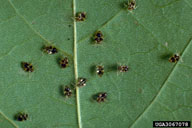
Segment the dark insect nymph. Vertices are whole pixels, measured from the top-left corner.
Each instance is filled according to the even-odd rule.
[[[94,35],[94,37],[93,38],[96,44],[101,44],[101,43],[104,39],[104,37],[101,31],[97,31]]]
[[[54,54],[58,52],[57,48],[53,46],[46,46],[43,48],[44,52],[46,52],[48,54]]]
[[[105,92],[103,93],[99,93],[97,96],[96,100],[98,103],[103,102],[105,101],[107,97],[107,93]]]
[[[64,58],[60,60],[60,64],[61,68],[66,68],[68,65],[69,61],[67,57]]]
[[[96,73],[101,77],[104,73],[104,66],[96,66]]]
[[[135,9],[136,9],[136,0],[130,0],[129,2],[124,4],[124,5],[127,9],[131,11]]]
[[[71,89],[67,86],[65,86],[64,91],[64,95],[68,97],[69,97],[73,94],[72,93]]]
[[[86,13],[84,12],[79,12],[76,14],[76,18],[75,16],[76,21],[85,21],[86,17]]]
[[[26,121],[28,118],[28,114],[24,113],[18,113],[16,116],[16,120],[21,121]]]
[[[34,70],[34,68],[32,64],[30,63],[25,62],[21,62],[21,63],[23,70],[25,70],[27,72],[33,72]]]
[[[174,63],[178,62],[180,58],[179,54],[175,54],[169,58],[169,62]]]
[[[118,70],[121,72],[127,72],[129,69],[129,67],[125,65],[120,65],[122,66],[118,66]]]
[[[81,87],[86,86],[86,80],[87,82],[86,78],[79,78],[77,84],[78,87]]]

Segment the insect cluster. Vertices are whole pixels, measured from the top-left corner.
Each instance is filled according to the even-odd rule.
[[[57,48],[53,46],[47,46],[43,48],[43,51],[48,54],[54,54],[58,52]],[[34,68],[32,64],[31,63],[23,62],[22,63],[23,70],[25,70],[27,72],[33,72],[34,70]],[[59,62],[61,68],[65,68],[68,67],[69,63],[69,61],[67,57],[63,57],[65,58],[61,58]],[[100,65],[96,66],[96,74],[100,77],[102,77],[104,74],[104,67],[103,65]],[[101,93],[97,95],[96,101],[100,103],[100,102],[104,102],[105,101],[107,97],[107,93],[105,92],[106,93]],[[69,97],[71,97],[72,93],[72,89],[68,86],[65,86],[63,90],[63,92],[64,96]],[[79,78],[76,85],[78,87],[82,87],[86,86],[87,79],[85,78]],[[119,72],[127,72],[129,68],[129,67],[125,65],[120,65],[122,66],[118,66],[117,70],[119,70]],[[18,120],[26,120],[28,116],[27,114],[23,113],[22,113],[18,116]],[[102,32],[98,31],[95,36],[95,40],[97,38],[103,38]],[[101,40],[100,41],[104,39],[99,39],[95,41]]]
[[[102,32],[100,31],[96,31],[93,36],[93,41],[97,44],[102,44],[103,39],[104,41],[104,36]],[[44,52],[50,55],[58,53],[58,49],[54,46],[50,45],[49,46],[45,46],[43,49]],[[96,99],[95,99],[98,103],[105,102],[108,96],[107,92],[101,92],[96,95]],[[33,72],[34,70],[34,68],[32,64],[27,62],[22,62],[22,67],[24,71],[29,72]],[[75,19],[77,21],[85,21],[87,17],[85,12],[80,12],[76,14]],[[76,86],[78,87],[82,87],[86,86],[87,82],[87,79],[82,77],[77,79]],[[72,89],[68,86],[65,86],[63,89],[63,93],[65,97],[71,97],[73,93]],[[102,77],[103,76],[105,72],[104,67],[103,65],[99,65],[97,66],[96,67],[96,74],[100,77]],[[65,68],[69,66],[69,60],[66,56],[65,58],[60,59],[59,64],[61,68]],[[136,8],[136,1],[134,0],[130,0],[129,2],[125,4],[128,10],[132,11],[133,10]],[[26,121],[28,118],[28,114],[24,113],[20,113],[16,115],[16,120],[21,121]],[[118,71],[122,73],[128,72],[129,71],[129,67],[126,65],[119,65],[117,68]],[[177,54],[175,54],[169,58],[169,62],[174,63],[178,62],[180,58],[181,57]]]
[[[102,32],[100,31],[96,31],[93,36],[92,38],[96,45],[97,44],[102,44],[103,39],[104,41],[104,36]],[[58,49],[54,46],[53,45],[43,46],[43,52],[47,54],[52,55],[58,53]],[[22,67],[24,71],[29,72],[33,72],[34,70],[34,68],[32,64],[27,62],[22,62]],[[87,17],[87,16],[86,12],[78,12],[74,18],[77,21],[85,21]],[[65,58],[61,58],[59,61],[59,64],[61,68],[65,68],[69,66],[69,60],[66,56]],[[96,74],[100,77],[102,77],[104,74],[105,70],[103,65],[100,65],[96,66]],[[98,93],[96,101],[99,102],[104,102],[107,97],[107,93],[105,92],[103,93]],[[78,87],[82,87],[86,86],[87,80],[86,78],[78,78],[76,85]],[[65,86],[63,89],[63,92],[64,96],[69,97],[72,95],[72,90],[69,86]],[[136,4],[135,0],[133,0],[127,3],[127,5],[128,9],[131,10],[135,9],[136,5]],[[117,68],[117,70],[120,72],[127,72],[129,69],[129,67],[125,65],[122,65]],[[27,114],[23,113],[22,113],[18,116],[18,120],[26,120],[28,116]]]

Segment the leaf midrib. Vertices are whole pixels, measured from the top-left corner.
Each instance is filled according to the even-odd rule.
[[[76,84],[78,80],[78,70],[77,55],[77,29],[76,22],[77,21],[73,20],[74,26],[73,24],[74,28],[74,62],[73,60],[74,64],[74,68],[75,82]],[[76,85],[75,83],[76,88],[76,101],[77,113],[78,127],[81,128],[82,128],[81,116],[80,107],[80,100],[79,89]],[[76,0],[73,0],[73,17],[75,17],[76,13]]]

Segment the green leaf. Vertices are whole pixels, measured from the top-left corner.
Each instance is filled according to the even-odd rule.
[[[191,57],[192,45],[191,37],[192,33],[192,0],[136,0],[137,8],[131,12],[123,7],[125,0],[0,0],[0,97],[0,128],[109,128],[125,128],[129,127],[136,128],[148,128],[152,127],[152,121],[159,120],[165,120],[176,121],[181,120],[192,121],[192,65],[192,61]],[[87,79],[87,84],[85,87],[73,89],[73,96],[69,98],[64,97],[62,91],[62,87],[67,85],[74,84],[80,76]],[[58,48],[59,53],[52,55],[48,55],[41,50],[44,45],[53,45]],[[104,40],[101,45],[94,44],[92,40],[94,33],[99,30],[104,34]],[[93,98],[98,92],[107,92],[108,96],[104,103],[97,103]],[[23,61],[32,63],[34,67],[34,72],[28,73],[22,69],[21,64]],[[19,122],[13,117],[20,112],[25,112],[30,116],[27,121]],[[78,12],[86,12],[87,16],[86,21],[80,22],[75,22],[74,16]],[[69,66],[65,69],[60,68],[58,61],[62,57],[69,57]],[[182,56],[178,63],[170,63],[168,60],[170,55],[178,53]],[[96,65],[103,65],[105,69],[104,75],[100,78],[95,72]],[[119,73],[116,66],[121,64],[130,66],[130,71],[123,73]]]

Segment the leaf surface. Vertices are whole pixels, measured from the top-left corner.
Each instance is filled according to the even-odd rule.
[[[147,128],[152,127],[152,121],[157,120],[185,120],[192,121],[192,103],[191,99],[192,95],[192,61],[191,57],[192,45],[191,37],[192,31],[192,2],[189,0],[137,0],[137,8],[131,12],[123,8],[124,0],[51,0],[1,0],[0,3],[0,97],[0,128],[7,128],[100,128],[125,128],[129,127],[138,128],[142,127]],[[87,86],[80,88],[76,88],[73,92],[73,96],[69,98],[65,98],[62,93],[62,87],[67,85],[74,84],[80,76],[88,79]],[[58,49],[60,53],[53,55],[48,55],[41,50],[44,45],[55,45]],[[95,45],[92,40],[93,34],[100,29],[104,35],[104,40],[101,45]],[[107,92],[108,96],[106,102],[102,103],[97,103],[92,97],[99,92]],[[21,61],[30,62],[34,65],[34,72],[30,73],[24,72],[21,66]],[[15,121],[14,116],[19,112],[25,112],[29,114],[29,120],[22,122]],[[86,12],[88,18],[83,22],[74,22],[74,15],[77,12]],[[58,63],[60,57],[69,57],[69,66],[65,69],[61,69]],[[173,53],[178,53],[182,56],[178,63],[170,63],[168,60]],[[105,69],[105,74],[101,77],[97,76],[94,68],[98,65],[103,65]],[[131,68],[127,73],[121,73],[117,72],[117,65],[127,65]]]

